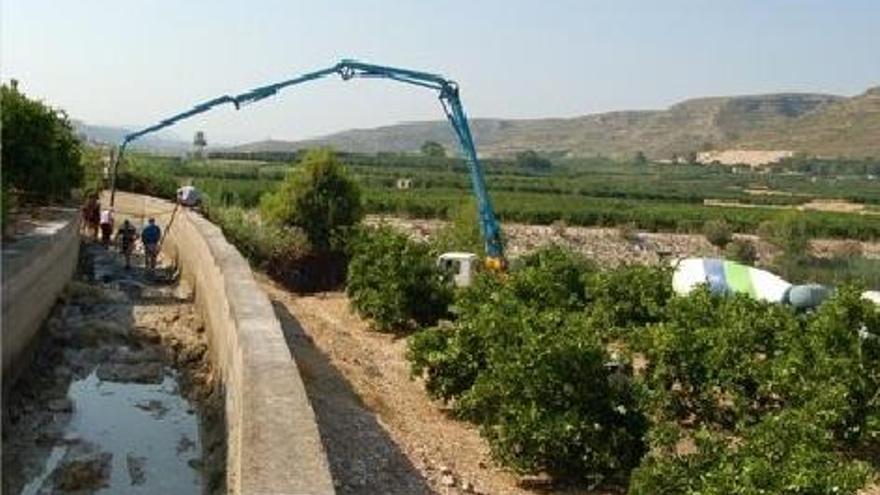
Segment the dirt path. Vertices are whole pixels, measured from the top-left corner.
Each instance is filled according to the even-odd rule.
[[[814,199],[803,204],[793,205],[770,205],[764,204],[744,203],[734,200],[710,199],[704,199],[703,204],[707,206],[742,208],[754,208],[784,210],[813,211],[819,211],[854,214],[869,215],[878,215],[880,213],[875,210],[871,209],[870,205],[843,200],[825,199]]]
[[[4,406],[3,450],[3,493],[121,493],[224,493],[225,461],[222,394],[214,380],[203,325],[193,305],[192,291],[178,282],[170,266],[145,277],[139,260],[132,269],[125,269],[119,255],[88,242],[82,247],[79,272],[45,324],[30,366],[10,392],[10,398]]]
[[[406,494],[439,493],[529,494],[549,492],[528,489],[519,484],[519,478],[495,466],[490,457],[488,448],[473,425],[449,418],[438,403],[429,400],[420,381],[411,379],[405,357],[406,339],[370,331],[364,322],[349,310],[348,302],[344,294],[336,292],[305,296],[291,294],[259,273],[258,280],[271,299],[280,318],[290,347],[295,356],[317,417],[339,494]],[[532,480],[537,486],[541,480]]]

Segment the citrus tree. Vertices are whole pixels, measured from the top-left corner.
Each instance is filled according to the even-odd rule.
[[[287,176],[275,192],[265,194],[261,199],[261,211],[263,219],[267,221],[299,228],[305,232],[312,246],[319,251],[328,251],[340,247],[335,243],[349,228],[357,224],[363,216],[363,210],[360,191],[356,183],[349,178],[342,164],[332,151],[325,149],[308,151],[298,165]]]
[[[83,179],[83,168],[81,162],[81,148],[67,115],[40,102],[29,98],[14,86],[3,85],[0,89],[0,106],[2,110],[2,154],[2,177],[4,192],[12,190],[22,194],[26,201],[41,204],[68,198],[72,188],[78,187]]]
[[[435,262],[433,254],[426,244],[414,242],[402,234],[387,227],[361,230],[352,240],[350,247],[351,252],[346,289],[353,306],[361,315],[370,319],[376,329],[385,331],[410,329],[419,326],[433,324],[446,314],[453,291]]]

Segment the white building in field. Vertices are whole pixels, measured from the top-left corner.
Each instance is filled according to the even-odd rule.
[[[792,157],[795,152],[788,150],[719,150],[700,152],[697,155],[697,162],[703,164],[708,164],[719,163],[725,165],[747,165],[751,167],[759,167],[779,162],[784,159]]]

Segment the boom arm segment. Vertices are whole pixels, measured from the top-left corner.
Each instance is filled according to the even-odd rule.
[[[273,96],[281,89],[338,73],[344,81],[354,78],[385,78],[438,91],[442,107],[455,133],[468,166],[473,190],[478,202],[480,227],[484,238],[488,266],[497,269],[504,269],[503,248],[500,229],[486,185],[482,167],[477,156],[476,148],[459,94],[458,84],[439,75],[400,68],[369,64],[353,60],[343,60],[334,66],[277,83],[264,86],[233,96],[225,95],[200,104],[187,111],[177,114],[149,127],[127,135],[119,147],[115,162],[111,196],[111,206],[115,198],[115,187],[118,164],[125,149],[129,143],[145,135],[162,129],[226,103],[231,103],[238,109],[245,105]]]

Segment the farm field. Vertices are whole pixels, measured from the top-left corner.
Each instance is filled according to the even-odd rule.
[[[558,159],[547,170],[534,170],[512,161],[486,160],[488,186],[502,224],[512,222],[547,225],[560,220],[570,225],[589,226],[629,225],[647,231],[678,232],[699,232],[706,221],[723,218],[739,233],[755,233],[761,223],[778,215],[780,207],[810,210],[804,218],[814,236],[868,240],[880,238],[880,219],[872,215],[880,201],[880,162],[868,160],[792,163],[770,171],[744,171],[734,167],[693,165],[639,164],[600,159]],[[365,155],[342,154],[338,155],[362,190],[367,212],[421,218],[446,218],[471,196],[468,173],[456,159],[392,154]],[[130,158],[130,175],[146,174],[166,184],[166,196],[177,182],[190,181],[205,192],[215,206],[257,207],[262,193],[274,190],[289,170],[294,169],[296,154],[264,154],[253,160],[223,158],[199,161],[142,155]],[[848,211],[825,211],[833,200],[849,205]],[[397,187],[397,179],[410,179],[411,187],[403,190]],[[851,216],[852,210],[865,211],[865,216]],[[773,194],[755,193],[770,190]]]
[[[485,160],[487,180],[496,211],[508,238],[508,251],[514,258],[549,242],[566,246],[602,263],[643,262],[702,255],[725,255],[705,240],[704,226],[718,221],[747,244],[755,244],[757,265],[773,269],[773,243],[761,242],[759,234],[768,235],[768,225],[789,213],[803,223],[804,236],[830,240],[807,269],[789,270],[781,274],[799,282],[838,283],[855,278],[872,285],[880,285],[880,263],[874,255],[880,234],[880,187],[875,187],[878,163],[871,160],[825,160],[798,158],[769,169],[753,170],[741,167],[623,162],[606,159],[554,159],[541,161],[541,169],[521,160]],[[298,173],[300,153],[218,153],[214,158],[202,160],[146,155],[131,155],[121,169],[120,184],[122,188],[171,198],[179,184],[192,183],[202,191],[213,220],[225,225],[226,235],[239,238],[238,246],[258,264],[266,262],[262,245],[290,243],[271,233],[259,233],[247,225],[258,219],[261,196],[276,191],[286,176]],[[359,188],[365,214],[395,219],[422,230],[433,222],[459,217],[473,203],[467,171],[458,159],[407,154],[382,153],[374,155],[339,153],[335,154]],[[448,248],[481,252],[480,243]],[[398,188],[398,178],[409,180],[408,188]]]

